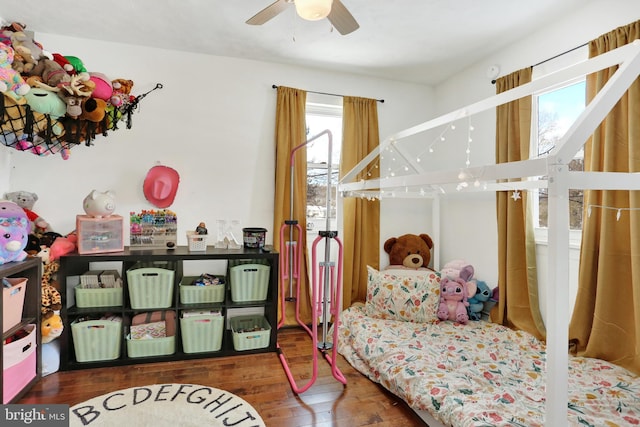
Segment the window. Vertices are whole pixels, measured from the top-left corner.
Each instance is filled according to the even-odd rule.
[[[540,94],[535,98],[537,106],[534,110],[537,118],[533,121],[537,126],[537,140],[535,140],[534,154],[544,156],[551,151],[585,108],[585,81],[581,80],[559,88]],[[571,230],[581,230],[582,226],[583,198],[583,191],[571,189],[569,193],[570,225]],[[538,191],[538,196],[534,203],[535,217],[538,221],[537,228],[546,229],[548,217],[548,190],[545,188]],[[583,150],[580,150],[569,164],[569,170],[576,171],[583,170]]]
[[[331,164],[331,204],[327,213],[327,181],[329,152],[328,138],[323,136],[312,142],[307,148],[307,226],[309,242],[314,240],[318,230],[327,230],[327,217],[331,231],[337,230],[338,205],[337,188],[339,176],[339,166],[342,137],[342,106],[317,103],[307,101],[306,109],[307,138],[311,138],[326,130],[330,130],[332,137]]]

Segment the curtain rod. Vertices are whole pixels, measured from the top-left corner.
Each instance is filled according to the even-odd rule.
[[[344,97],[344,95],[334,94],[330,93],[313,91],[307,90],[306,92],[323,95],[333,96]],[[377,102],[384,103],[384,99],[376,99]],[[273,84],[272,87],[273,89],[277,89],[278,87],[277,85]]]
[[[542,61],[530,67],[532,67],[532,68],[557,58],[573,51],[588,45],[590,43],[588,42],[587,42],[580,45],[570,49],[566,51],[549,58]]]
[[[540,65],[564,55],[581,48],[588,45],[589,41],[580,45],[563,52],[558,54],[554,56],[541,61],[531,66],[531,68],[533,68]],[[495,84],[497,80],[496,79],[492,79],[491,84]]]

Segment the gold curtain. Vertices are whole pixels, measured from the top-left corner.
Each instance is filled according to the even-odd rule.
[[[299,275],[300,291],[300,318],[306,323],[311,323],[311,310],[307,270],[306,239],[306,197],[307,171],[306,146],[298,150],[294,156],[294,173],[293,184],[295,193],[293,197],[294,201],[293,218],[291,218],[291,153],[293,149],[306,141],[306,123],[305,119],[306,91],[280,86],[277,90],[276,123],[275,135],[276,151],[274,217],[274,249],[280,251],[280,268],[283,269],[283,260],[287,254],[280,250],[280,230],[286,220],[295,219],[301,225],[302,233],[294,232],[293,239],[302,247],[303,259],[301,263]],[[287,303],[285,309],[284,325],[297,325],[294,303]],[[293,285],[294,296],[296,281],[290,279],[284,282],[285,296],[289,296],[290,281]],[[279,298],[278,307],[279,319],[282,319],[282,309]],[[285,231],[285,240],[289,240],[289,227]]]
[[[524,330],[541,339],[545,336],[544,324],[539,310],[537,275],[537,267],[535,255],[535,243],[531,213],[527,191],[501,191],[496,194],[498,237],[498,256],[499,270],[498,274],[499,300],[491,314],[492,321],[517,329]],[[496,163],[529,159],[531,123],[531,97],[528,96],[497,107],[496,136]],[[527,68],[497,79],[496,92],[500,93],[531,81],[531,68]]]
[[[343,246],[343,307],[349,307],[356,301],[364,302],[366,298],[367,282],[367,265],[379,269],[379,251],[380,241],[379,237],[380,205],[378,200],[372,201],[352,197],[343,199]],[[379,144],[379,137],[377,107],[377,100],[353,97],[344,97],[343,104],[343,138],[340,167],[340,176],[342,177]],[[379,174],[378,169],[373,169],[370,178],[377,178]],[[365,179],[366,171],[362,171],[355,179]]]
[[[578,355],[608,360],[640,374],[640,282],[640,210],[640,191],[600,190],[585,191],[578,294],[569,329],[569,337]],[[596,130],[585,146],[585,170],[592,171],[625,172],[640,172],[640,80],[636,80]],[[640,20],[629,25],[618,28],[590,42],[589,55],[593,57],[626,44],[640,37]],[[587,103],[591,100],[618,68],[614,67],[587,76]],[[617,208],[631,209],[620,213],[619,220]]]

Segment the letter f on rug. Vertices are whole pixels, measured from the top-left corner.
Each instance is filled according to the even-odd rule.
[[[70,408],[70,426],[111,427],[121,425],[164,427],[214,426],[265,427],[263,420],[252,406],[239,397],[226,391],[201,385],[187,384],[156,384],[117,391],[99,396],[78,404]]]

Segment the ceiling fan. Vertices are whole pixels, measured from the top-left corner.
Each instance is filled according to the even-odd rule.
[[[283,12],[288,7],[293,3],[299,16],[307,20],[319,20],[326,17],[337,30],[343,35],[349,34],[359,28],[359,25],[351,14],[340,0],[277,0],[246,21],[247,24],[254,25],[261,25]]]

